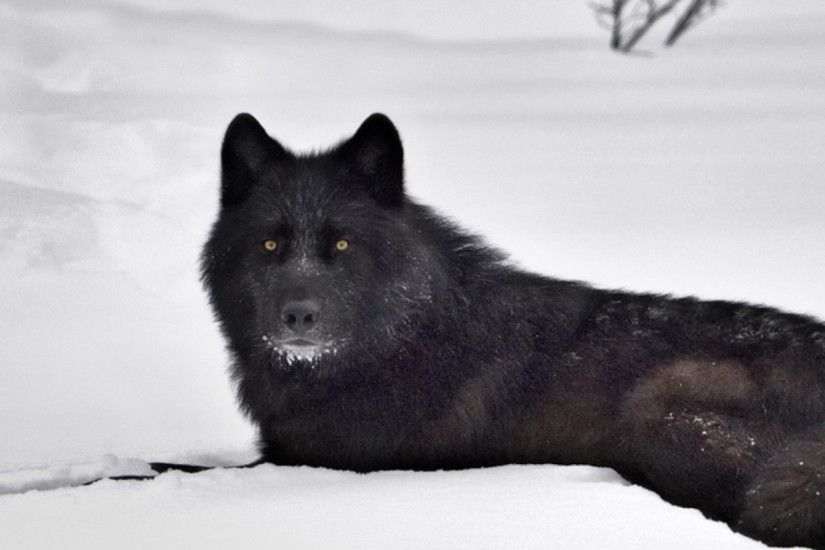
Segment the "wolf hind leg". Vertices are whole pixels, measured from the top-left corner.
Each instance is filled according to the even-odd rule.
[[[748,403],[754,388],[745,369],[737,363],[706,361],[678,361],[663,366],[641,380],[623,404],[617,426],[621,452],[633,479],[651,488],[673,503],[697,508],[710,517],[729,522],[738,518],[744,492],[759,463],[763,443],[748,412]]]
[[[735,526],[737,530],[772,545],[785,546],[804,546],[825,549],[825,426],[778,447],[776,451],[757,472],[745,493],[742,512]]]

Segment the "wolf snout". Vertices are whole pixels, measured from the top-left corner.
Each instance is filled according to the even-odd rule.
[[[285,303],[281,312],[281,319],[286,327],[298,335],[302,335],[312,330],[318,321],[320,313],[320,305],[318,301],[311,299],[306,299],[302,300],[292,300]]]

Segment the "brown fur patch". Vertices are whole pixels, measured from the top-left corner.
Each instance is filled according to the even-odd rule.
[[[628,403],[635,403],[637,411],[647,411],[645,415],[651,415],[659,419],[675,409],[723,411],[743,407],[756,389],[755,384],[742,364],[731,361],[704,361],[687,359],[674,362],[657,370],[650,376],[641,380],[628,399]]]
[[[665,365],[640,380],[623,404],[617,430],[624,458],[653,485],[668,488],[661,493],[678,504],[692,506],[705,502],[703,510],[712,517],[730,520],[739,509],[742,491],[758,462],[761,451],[760,437],[743,418],[756,389],[756,385],[743,365],[732,361],[679,360]]]
[[[482,373],[464,382],[457,390],[450,405],[441,416],[434,421],[424,435],[429,441],[442,441],[449,447],[459,440],[465,441],[470,440],[486,425],[492,412],[493,399],[492,394],[500,385],[503,374],[507,372],[505,368]]]
[[[489,394],[490,388],[495,382],[482,375],[471,379],[464,383],[456,394],[449,414],[441,420],[453,425],[461,431],[473,431],[475,426],[479,424],[488,414],[490,406],[490,399]]]

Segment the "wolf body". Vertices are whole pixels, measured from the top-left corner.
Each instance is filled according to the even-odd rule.
[[[240,405],[258,427],[263,459],[278,464],[298,464],[364,471],[383,469],[456,469],[512,463],[590,464],[610,467],[677,504],[694,507],[748,535],[772,544],[825,547],[825,326],[817,320],[760,306],[607,290],[521,271],[507,264],[503,255],[404,194],[402,144],[392,121],[380,114],[370,116],[352,137],[325,152],[297,155],[270,137],[253,117],[244,113],[231,122],[222,145],[221,209],[201,258],[204,282],[232,355]]]

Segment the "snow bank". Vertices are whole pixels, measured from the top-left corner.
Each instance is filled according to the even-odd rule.
[[[519,548],[645,549],[758,548],[763,545],[732,533],[724,524],[709,522],[697,511],[666,506],[654,494],[626,483],[610,470],[590,467],[515,466],[456,472],[381,472],[366,475],[309,468],[290,468],[265,465],[248,470],[216,470],[195,474],[165,473],[150,481],[105,481],[83,488],[0,497],[0,521],[15,528],[0,531],[0,539],[7,548],[139,548],[156,547],[325,549],[330,548],[387,549],[448,548],[452,549]]]

